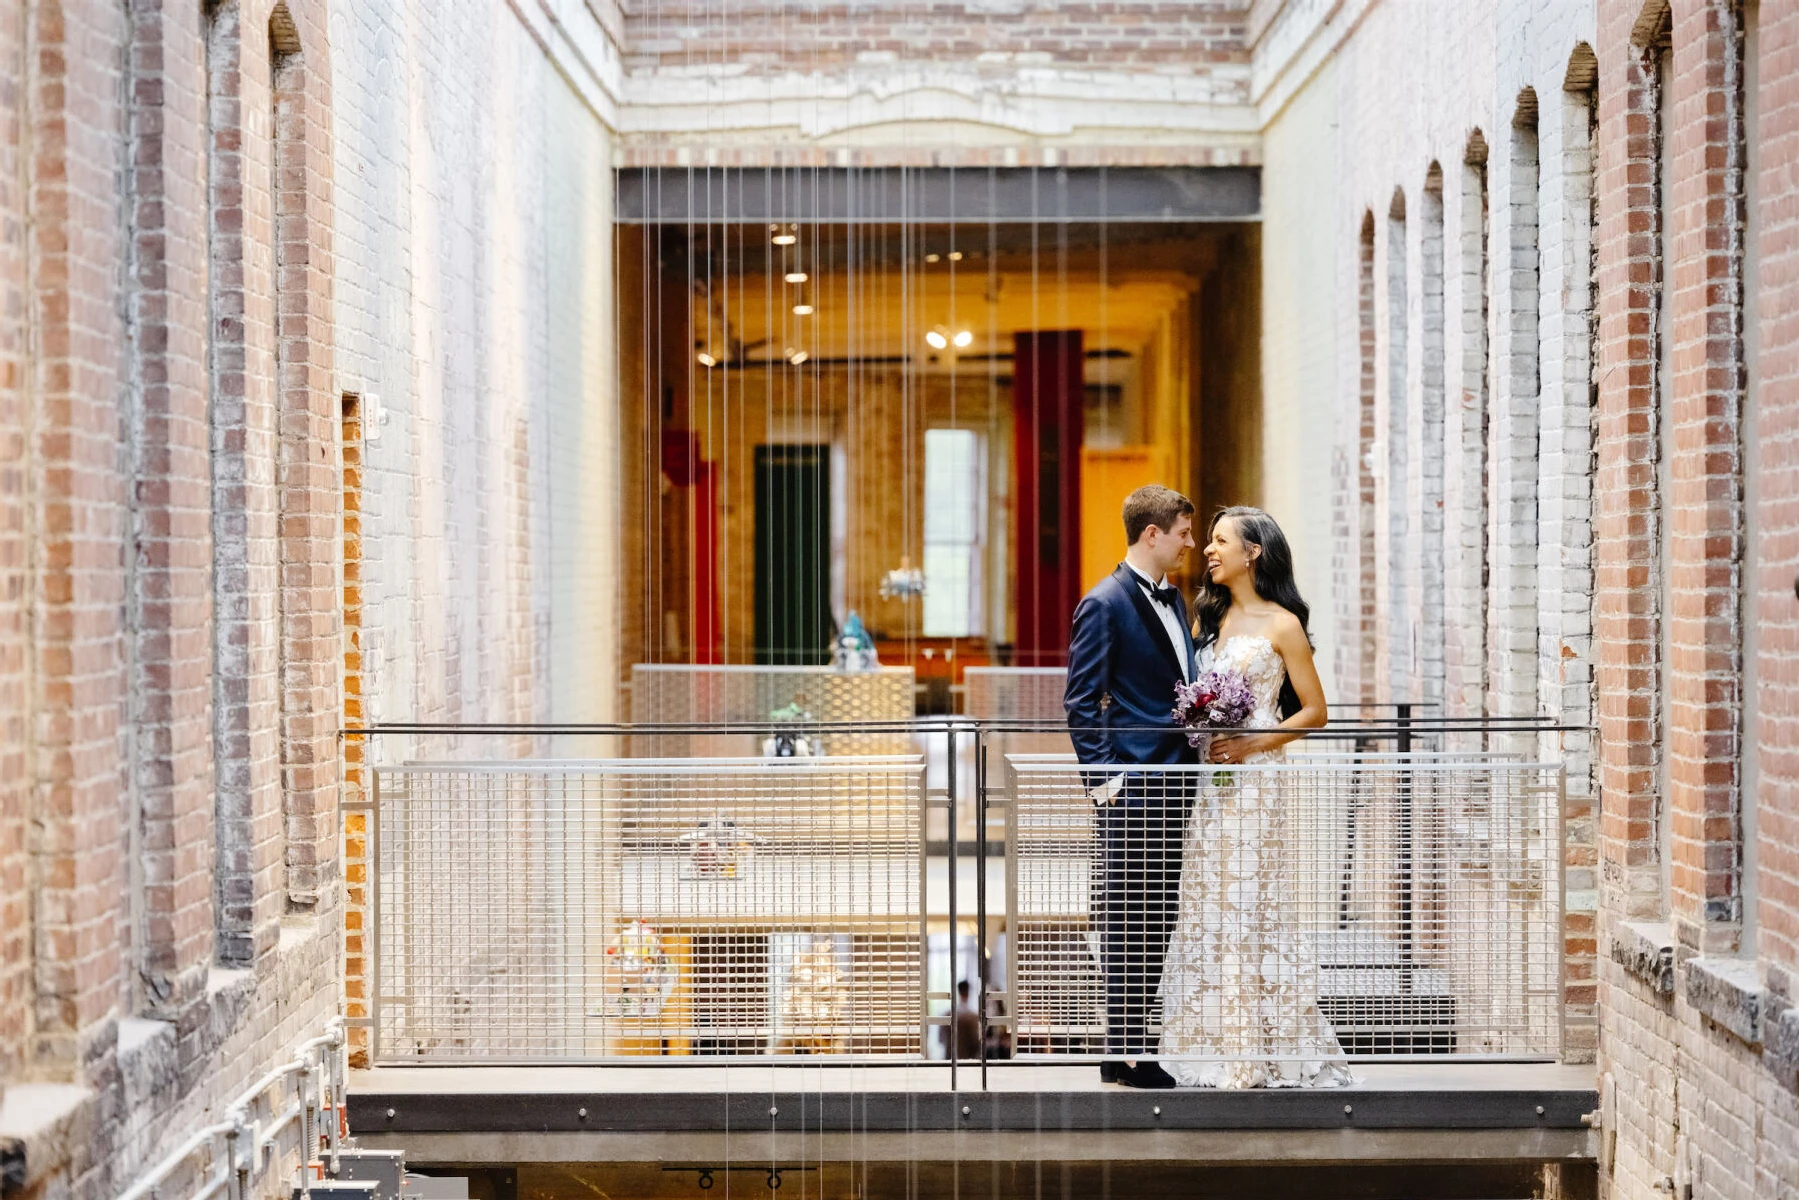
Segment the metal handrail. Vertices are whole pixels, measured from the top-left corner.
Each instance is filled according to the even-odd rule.
[[[920,795],[924,804],[918,820],[948,818],[951,835],[947,840],[923,833],[923,825],[913,835],[920,855],[919,936],[923,939],[924,922],[941,920],[941,910],[925,907],[923,864],[934,861],[950,870],[937,884],[949,892],[951,928],[972,916],[976,927],[977,953],[985,961],[989,907],[987,867],[1003,861],[1010,871],[1019,849],[1010,824],[1019,811],[1007,781],[1015,767],[1033,763],[1073,766],[1072,755],[1037,755],[1021,750],[990,760],[989,749],[1002,749],[1007,739],[1018,735],[1049,734],[1066,736],[1069,728],[1063,720],[1001,719],[950,716],[907,720],[806,722],[765,720],[743,721],[533,725],[389,724],[349,732],[356,736],[372,738],[385,735],[446,736],[477,738],[498,735],[601,735],[620,738],[639,734],[706,735],[729,734],[767,734],[773,730],[836,732],[852,734],[901,733],[934,739],[937,753],[949,748],[939,765],[947,775],[936,777]],[[1416,787],[1420,796],[1429,794],[1430,780],[1459,766],[1480,775],[1560,770],[1556,764],[1539,762],[1543,748],[1529,744],[1531,735],[1587,731],[1587,727],[1563,725],[1537,718],[1472,719],[1410,718],[1396,722],[1335,722],[1322,729],[1302,732],[1317,747],[1317,755],[1308,755],[1303,743],[1295,743],[1293,767],[1301,767],[1315,775],[1323,769],[1339,773],[1368,772],[1381,782],[1388,807],[1384,815],[1371,810],[1363,815],[1363,837],[1390,838],[1392,846],[1377,852],[1388,854],[1386,865],[1374,868],[1389,873],[1386,882],[1395,904],[1380,919],[1398,947],[1410,946],[1413,935],[1412,879],[1421,870],[1436,869],[1428,863],[1416,868],[1411,861],[1413,846],[1408,834],[1392,838],[1386,823],[1410,821],[1409,810]],[[516,775],[521,781],[567,771],[586,775],[642,779],[663,775],[691,775],[697,782],[711,775],[769,774],[790,780],[836,772],[854,774],[874,767],[924,763],[919,754],[835,755],[796,758],[785,761],[756,757],[632,757],[628,745],[620,744],[617,755],[577,756],[562,754],[510,759],[489,749],[471,761],[452,757],[423,761],[411,756],[418,750],[409,746],[407,760],[369,766],[374,798],[364,806],[371,812],[370,846],[372,878],[381,879],[389,869],[398,870],[412,887],[431,866],[429,859],[411,859],[390,864],[382,862],[383,778],[450,776],[465,772],[472,776]],[[566,1049],[552,1039],[539,1046],[536,1041],[515,1056],[498,1046],[468,1050],[490,1064],[595,1061],[578,1043]],[[893,1050],[860,1051],[846,1046],[810,1060],[813,1065],[850,1065],[878,1061],[918,1061],[923,1048],[901,1054]],[[1469,738],[1482,732],[1498,738],[1523,738],[1521,749],[1512,751],[1476,750],[1459,755],[1437,749],[1431,738]],[[384,991],[379,985],[382,923],[379,900],[372,901],[371,935],[376,939],[372,1015],[352,1024],[378,1028]],[[922,964],[916,973],[924,990],[917,1019],[926,1031],[945,1022],[935,1011],[946,997],[930,991]],[[625,1051],[633,1062],[672,1066],[701,1066],[719,1063],[720,1059],[702,1053],[689,1058],[661,1056],[643,1057],[639,1051]],[[1470,1056],[1430,1051],[1435,1061],[1486,1060],[1537,1051],[1514,1051],[1495,1041],[1488,1052],[1477,1050]],[[433,845],[411,853],[432,853],[448,826],[421,809],[419,817],[406,819],[435,838]],[[750,1046],[728,1051],[731,1062],[792,1061],[791,1055],[772,1051],[757,1054]],[[1548,853],[1559,859],[1555,831],[1538,827],[1528,835],[1541,843],[1532,843],[1531,854]],[[788,837],[780,842],[791,854],[818,856],[833,853],[828,847]],[[530,792],[501,788],[486,794],[507,807],[529,802]],[[650,847],[663,847],[667,837],[639,835],[629,842],[643,871],[641,852]],[[1008,933],[1016,936],[1017,909],[1007,884]],[[988,818],[998,819],[1003,812],[1009,824],[1005,835],[996,839]],[[974,880],[959,880],[958,867],[971,858],[975,861]],[[797,919],[784,907],[767,910],[767,916],[777,922]],[[971,805],[976,815],[974,829],[962,829],[956,814],[966,815]],[[718,917],[722,930],[745,918],[746,911]],[[1008,1019],[989,1019],[988,1023],[1001,1027],[1015,1024],[1019,1013],[1014,1006]],[[410,926],[403,917],[391,931],[398,937],[409,937]],[[685,910],[701,925],[714,916],[701,910]],[[693,1036],[676,1020],[667,1036]],[[1502,1030],[1511,1028],[1493,1020],[1473,1028]],[[546,1002],[561,1004],[580,1021],[579,1009],[567,1009],[568,1001],[558,997]],[[956,1072],[956,1059],[930,1061]],[[713,1036],[730,1036],[730,1026],[717,1026]],[[1554,930],[1544,926],[1534,937],[1554,937]],[[555,793],[560,804],[577,792],[562,791]],[[1355,840],[1355,816],[1351,813],[1348,837]],[[984,998],[976,1007],[985,1019],[989,1016]],[[1167,734],[1169,726],[1148,726],[1146,730]],[[1080,1055],[1073,1054],[1054,1061],[1082,1061]],[[1202,774],[1215,768],[1200,766],[1187,769]],[[1540,957],[1541,945],[1533,940],[1531,953]],[[974,891],[972,913],[964,890]],[[1487,818],[1478,811],[1468,818],[1478,822]],[[400,795],[415,784],[400,784]],[[1247,774],[1269,768],[1242,768]],[[1542,969],[1551,969],[1549,959],[1543,959]],[[1113,725],[1111,732],[1121,732],[1126,727]],[[1005,996],[1009,1008],[1017,997]],[[884,1038],[889,1031],[883,1024],[879,1030]],[[399,1061],[432,1061],[408,1057]],[[928,952],[922,939],[919,954]],[[673,872],[674,866],[653,868]],[[815,911],[837,913],[834,908]],[[461,1061],[453,1057],[435,1061]],[[408,993],[400,986],[395,994]],[[564,869],[551,863],[552,871]],[[1009,991],[1017,981],[1008,980]]]
[[[311,1194],[311,1167],[318,1158],[317,1124],[320,1114],[330,1113],[325,1129],[327,1168],[334,1176],[340,1167],[340,1120],[346,1087],[345,1026],[342,1016],[332,1016],[325,1033],[298,1044],[291,1059],[267,1072],[226,1106],[226,1119],[203,1127],[137,1179],[116,1200],[160,1200],[160,1186],[203,1150],[215,1150],[221,1138],[226,1146],[220,1168],[205,1179],[199,1189],[188,1194],[188,1200],[206,1200],[227,1188],[230,1200],[248,1200],[250,1181],[265,1169],[278,1137],[297,1120],[301,1127],[301,1153],[293,1185],[303,1200]],[[273,1088],[297,1076],[297,1098],[267,1123],[251,1121],[249,1111]],[[322,1081],[322,1089],[311,1085],[316,1076]]]

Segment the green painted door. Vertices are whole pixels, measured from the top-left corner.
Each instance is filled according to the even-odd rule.
[[[806,665],[827,663],[834,623],[830,607],[830,477],[828,445],[757,445],[755,455],[755,662],[773,665]]]

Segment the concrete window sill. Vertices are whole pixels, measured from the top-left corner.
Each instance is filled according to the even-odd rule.
[[[76,1121],[83,1107],[95,1099],[96,1093],[80,1085],[48,1083],[13,1083],[0,1092],[0,1153],[9,1196],[17,1189],[32,1190],[64,1168],[76,1146]]]
[[[1685,965],[1685,990],[1688,1004],[1709,1020],[1752,1046],[1762,1043],[1766,993],[1757,964],[1751,959],[1700,956],[1689,959]]]
[[[1610,957],[1662,997],[1672,997],[1674,988],[1674,939],[1671,925],[1665,922],[1645,922],[1625,921],[1612,926],[1610,937]]]

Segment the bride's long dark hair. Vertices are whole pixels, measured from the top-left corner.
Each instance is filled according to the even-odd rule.
[[[1277,604],[1294,615],[1309,639],[1309,607],[1296,585],[1291,548],[1277,522],[1263,510],[1250,506],[1229,506],[1216,513],[1209,528],[1214,533],[1220,520],[1231,519],[1240,539],[1261,549],[1252,562],[1254,590],[1263,599]],[[1197,647],[1202,648],[1217,642],[1220,628],[1232,602],[1230,588],[1216,584],[1203,574],[1196,601]],[[1290,680],[1283,683],[1279,706],[1283,719],[1299,711],[1301,704]]]

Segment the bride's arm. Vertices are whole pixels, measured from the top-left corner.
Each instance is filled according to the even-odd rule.
[[[1283,661],[1288,678],[1302,706],[1272,731],[1215,738],[1210,759],[1216,762],[1239,762],[1250,755],[1269,752],[1301,737],[1304,730],[1322,727],[1328,721],[1328,708],[1309,642],[1297,619],[1290,616],[1279,622],[1270,640]]]

